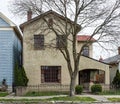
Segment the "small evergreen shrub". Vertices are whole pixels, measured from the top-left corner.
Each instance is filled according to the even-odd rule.
[[[96,85],[92,85],[91,88],[91,92],[93,93],[97,93],[102,92],[102,86],[99,84],[94,84]]]
[[[119,89],[120,87],[120,74],[118,69],[116,72],[116,74],[112,82],[114,88]]]
[[[81,85],[77,85],[75,88],[76,95],[77,94],[81,94],[83,91],[83,87]]]
[[[28,81],[29,81],[27,77],[25,72],[24,67],[19,67],[17,63],[15,64],[14,75],[14,85],[17,86],[27,86]]]

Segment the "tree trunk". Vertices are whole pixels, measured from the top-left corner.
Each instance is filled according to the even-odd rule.
[[[76,76],[74,74],[71,78],[70,87],[70,95],[71,97],[75,95],[75,86]]]

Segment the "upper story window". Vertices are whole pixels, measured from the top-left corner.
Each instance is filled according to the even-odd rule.
[[[44,49],[44,35],[40,35],[42,34],[38,35],[34,35],[34,48],[37,49]]]
[[[60,49],[64,49],[67,45],[67,43],[66,36],[64,35],[57,35],[56,42],[56,47]]]
[[[87,56],[89,56],[89,47],[88,46],[84,46],[82,51],[82,55]]]

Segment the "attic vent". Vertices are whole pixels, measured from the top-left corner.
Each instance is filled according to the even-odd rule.
[[[48,21],[49,28],[50,27],[54,26],[53,25],[53,18],[49,18]]]

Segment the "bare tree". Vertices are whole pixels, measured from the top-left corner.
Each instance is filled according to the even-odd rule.
[[[52,10],[53,10],[62,15],[65,19],[64,23],[59,20],[62,25],[62,27],[61,26],[61,25],[55,23],[53,24],[57,25],[52,27],[50,27],[46,18],[44,18],[44,20],[48,25],[49,29],[50,29],[57,35],[60,33],[65,35],[67,40],[67,41],[71,42],[72,46],[72,58],[71,55],[71,51],[70,53],[69,48],[63,41],[64,46],[64,50],[60,49],[59,49],[66,61],[70,76],[71,80],[70,85],[70,96],[73,96],[75,93],[75,83],[76,77],[78,73],[78,68],[82,50],[84,46],[89,44],[92,38],[96,36],[97,37],[96,42],[102,47],[103,47],[101,43],[102,41],[105,45],[105,43],[111,43],[115,45],[117,44],[120,31],[119,26],[120,18],[120,14],[119,10],[120,6],[120,0],[114,0],[114,2],[109,0],[14,0],[12,3],[12,9],[13,13],[18,14],[25,14],[30,8],[35,15],[38,15],[45,12],[45,11]],[[79,51],[77,51],[77,36],[78,32],[86,28],[87,27],[94,26],[95,27],[93,33],[89,35],[92,37],[87,40]],[[69,22],[69,18],[68,20],[69,17],[73,22]],[[73,39],[69,39],[69,36],[73,37],[71,38]],[[55,28],[56,26],[60,28],[59,29]],[[65,32],[62,28],[64,26]],[[78,24],[81,26],[80,28],[78,25]]]

